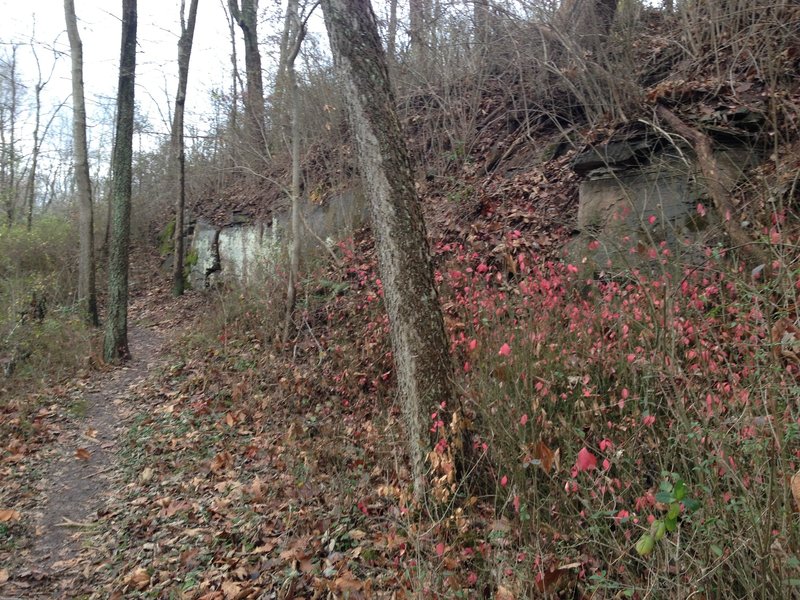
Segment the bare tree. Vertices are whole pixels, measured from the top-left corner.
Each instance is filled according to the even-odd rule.
[[[389,12],[387,32],[387,57],[391,65],[397,61],[397,31],[398,27],[397,10],[397,0],[389,0]]]
[[[182,0],[180,12],[181,28],[181,36],[178,43],[178,57],[179,79],[171,134],[173,179],[177,185],[176,196],[176,211],[174,237],[173,290],[174,295],[178,296],[183,294],[185,281],[184,274],[184,215],[186,180],[185,167],[184,116],[189,68],[198,4],[198,0],[191,0],[189,9],[188,22],[185,17],[185,1]]]
[[[291,133],[292,178],[290,191],[291,199],[291,244],[289,254],[290,263],[287,289],[286,312],[283,336],[283,342],[287,342],[292,329],[300,267],[300,248],[301,192],[300,177],[301,173],[300,156],[300,102],[295,63],[306,34],[306,19],[301,21],[299,10],[299,0],[288,0],[284,37],[287,46],[283,47],[279,74],[285,72],[288,91],[288,101],[291,108]]]
[[[375,16],[368,0],[323,0],[322,5],[334,60],[343,74],[343,90],[355,138],[358,161],[364,184],[371,201],[372,223],[377,247],[400,395],[407,431],[416,498],[421,499],[426,491],[426,459],[432,447],[428,416],[433,411],[443,411],[447,423],[453,394],[451,365],[438,296],[434,282],[426,231],[408,153],[395,107],[395,98],[390,86],[386,57],[381,47]],[[437,430],[434,436],[443,436],[447,442],[447,431]]]
[[[488,42],[490,27],[490,9],[489,0],[472,0],[473,6],[473,24],[475,35],[475,46],[478,53],[482,53],[486,51]]]
[[[110,363],[126,359],[130,356],[127,335],[128,283],[133,142],[135,99],[136,35],[137,29],[137,0],[123,0],[121,53],[120,57],[116,131],[113,158],[113,194],[108,278],[109,285],[108,309],[104,345],[104,359]]]
[[[412,55],[419,61],[424,62],[427,57],[430,39],[429,34],[429,30],[431,19],[431,0],[409,0],[409,14],[410,24],[409,33]]]
[[[70,46],[72,73],[73,128],[73,159],[77,189],[80,215],[79,222],[79,263],[78,298],[87,319],[93,326],[99,324],[96,297],[94,242],[94,227],[93,204],[88,155],[86,125],[86,112],[84,91],[82,42],[78,31],[74,0],[64,0],[65,19]]]
[[[244,89],[239,72],[236,45],[235,24],[235,20],[228,10],[226,0],[220,0],[221,7],[225,13],[228,24],[231,47],[232,81],[232,87],[231,104],[229,118],[229,128],[235,132],[237,124],[238,102],[238,89]]]
[[[265,111],[261,59],[258,43],[257,23],[258,19],[258,0],[229,0],[229,8],[231,16],[235,19],[242,31],[245,49],[245,64],[247,88],[245,95],[245,105],[247,142],[252,145],[252,150],[258,153],[266,149],[264,139]]]
[[[19,106],[18,100],[20,84],[17,71],[17,45],[12,43],[10,56],[2,62],[0,74],[0,86],[3,96],[0,100],[0,192],[3,196],[7,227],[12,227],[15,217],[18,188],[17,168],[19,160],[17,149],[16,131]]]

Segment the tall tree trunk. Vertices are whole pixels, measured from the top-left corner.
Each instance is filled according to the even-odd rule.
[[[6,205],[7,227],[11,228],[15,219],[17,189],[16,172],[17,163],[16,148],[16,129],[17,107],[17,67],[16,60],[17,46],[12,44],[12,50],[10,66],[10,75],[9,80],[11,96],[9,110],[9,138],[7,154],[8,165],[7,178],[7,192]]]
[[[618,0],[563,0],[556,14],[556,23],[563,35],[571,37],[579,48],[588,49],[605,41],[616,16]]]
[[[136,0],[123,0],[122,31],[116,129],[113,157],[113,194],[108,278],[109,282],[108,309],[104,345],[104,356],[106,361],[111,362],[127,359],[130,355],[127,336],[128,282],[132,172],[134,115],[137,17]]]
[[[397,41],[396,43],[398,22],[397,17],[397,4],[398,0],[389,0],[389,14],[387,38],[387,55],[390,65],[394,65],[397,60]]]
[[[293,329],[293,319],[300,268],[300,213],[301,209],[300,186],[300,112],[295,62],[300,50],[306,31],[305,24],[300,22],[298,11],[298,0],[288,0],[286,27],[293,33],[287,36],[287,40],[291,39],[292,45],[288,50],[285,61],[286,76],[289,94],[289,102],[291,106],[291,146],[292,164],[291,199],[291,243],[289,257],[289,275],[287,289],[286,311],[283,335],[283,340],[286,344]]]
[[[235,24],[235,20],[229,10],[225,0],[220,0],[224,12],[225,12],[228,24],[231,47],[232,83],[232,88],[231,105],[228,124],[231,132],[235,132],[237,127],[238,107],[238,98],[239,90],[244,88],[240,78],[240,74],[238,68],[238,62],[236,45]]]
[[[432,449],[430,413],[438,411],[444,424],[448,424],[453,397],[451,365],[438,296],[434,281],[426,231],[407,149],[405,145],[388,76],[386,57],[381,47],[375,16],[368,0],[323,0],[322,5],[334,60],[343,74],[343,89],[356,142],[357,156],[364,184],[371,201],[372,223],[377,247],[400,395],[406,425],[416,498],[421,500],[426,491],[426,460]],[[458,449],[458,444],[447,445],[447,425],[436,429],[433,438],[443,439],[439,446],[447,454]]]
[[[261,59],[258,43],[257,23],[258,19],[258,0],[229,0],[229,11],[238,24],[242,31],[245,49],[245,63],[247,87],[245,98],[245,104],[247,141],[251,146],[251,153],[257,156],[266,150],[264,130],[265,122],[265,111]]]
[[[181,35],[178,45],[179,49],[178,56],[179,77],[178,88],[176,96],[174,117],[172,127],[173,177],[177,187],[176,194],[176,205],[173,272],[173,295],[178,296],[183,295],[185,282],[184,272],[184,221],[185,199],[185,163],[184,118],[186,95],[190,60],[197,14],[198,0],[191,0],[189,11],[188,23],[185,19],[185,2],[181,1]]]
[[[70,46],[72,70],[73,127],[73,160],[77,189],[80,215],[79,222],[79,258],[78,297],[81,308],[88,322],[95,326],[99,324],[96,297],[93,206],[87,143],[86,124],[86,112],[84,92],[82,42],[79,34],[73,0],[64,0],[65,19]]]
[[[32,152],[31,157],[31,163],[26,194],[27,230],[31,231],[32,227],[33,215],[35,200],[35,193],[36,179],[40,146],[39,133],[40,135],[41,111],[41,92],[44,86],[42,86],[41,77],[35,87],[35,109]]]
[[[426,61],[428,53],[429,34],[430,6],[431,0],[409,0],[409,13],[410,25],[409,32],[411,51],[413,57],[423,65]]]
[[[481,55],[488,50],[489,35],[490,29],[490,15],[489,0],[473,0],[473,23],[475,39],[475,48],[476,54]]]

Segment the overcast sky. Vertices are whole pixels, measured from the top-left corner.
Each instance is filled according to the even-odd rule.
[[[59,0],[0,0],[0,41],[7,49],[12,42],[20,45],[17,55],[20,75],[26,84],[32,85],[36,79],[36,70],[29,44],[34,40],[41,65],[46,76],[55,60],[56,67],[52,79],[45,89],[43,112],[69,97],[71,92],[69,49],[64,23],[63,2]],[[180,0],[138,0],[136,100],[142,114],[146,115],[154,132],[168,133],[169,106],[173,103],[177,78],[177,42],[180,30],[179,19]],[[99,109],[102,104],[113,106],[117,85],[117,70],[120,48],[120,29],[121,1],[97,0],[75,0],[79,29],[84,47],[85,85],[91,128],[107,117]],[[210,111],[210,93],[212,89],[229,89],[231,77],[229,29],[220,0],[201,0],[199,9],[192,56],[187,104],[187,123],[199,126],[202,132]],[[271,33],[265,22],[260,32],[262,39]],[[244,58],[240,46],[240,64]],[[270,62],[265,56],[265,69]],[[237,38],[242,36],[237,26]]]

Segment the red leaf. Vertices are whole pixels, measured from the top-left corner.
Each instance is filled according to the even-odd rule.
[[[597,457],[592,454],[586,447],[583,447],[578,454],[576,462],[576,467],[578,471],[586,471],[594,469],[597,467]]]

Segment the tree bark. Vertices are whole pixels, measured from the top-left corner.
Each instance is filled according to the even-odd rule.
[[[387,55],[390,65],[395,65],[397,60],[397,44],[396,40],[397,36],[398,21],[397,16],[397,4],[398,0],[389,0],[389,13],[387,37]]]
[[[104,357],[107,362],[116,362],[130,357],[127,335],[128,283],[133,144],[137,21],[136,0],[123,0],[122,27],[116,130],[113,159],[113,189],[108,281],[109,282],[108,309],[104,345]]]
[[[31,164],[26,192],[27,218],[27,230],[31,232],[33,219],[33,212],[35,201],[35,195],[36,179],[40,146],[41,104],[41,93],[46,84],[42,80],[41,68],[35,46],[31,43],[31,50],[37,65],[38,75],[38,79],[34,89],[35,112],[34,119],[33,144],[31,158]]]
[[[322,5],[334,60],[343,75],[343,89],[352,128],[355,134],[358,161],[364,184],[371,202],[372,223],[377,248],[400,396],[406,426],[416,499],[421,500],[426,492],[426,458],[437,456],[431,445],[434,439],[440,440],[437,448],[448,454],[458,450],[458,444],[448,444],[447,426],[450,422],[451,402],[454,398],[451,379],[452,371],[441,310],[435,285],[425,226],[407,149],[403,137],[388,76],[387,61],[380,42],[375,16],[368,0],[323,0]],[[431,412],[438,412],[444,425],[431,434]]]
[[[410,24],[409,33],[411,50],[412,56],[418,60],[421,64],[426,61],[428,53],[429,31],[431,12],[431,0],[409,0],[409,14]]]
[[[79,34],[73,0],[64,0],[65,19],[70,46],[72,73],[73,124],[73,158],[79,205],[79,256],[78,299],[85,317],[92,326],[99,325],[96,295],[94,244],[93,203],[88,156],[86,125],[86,112],[84,92],[82,42]]]
[[[490,19],[489,0],[473,0],[473,23],[475,39],[475,48],[478,54],[485,52],[488,48],[488,42],[490,27]]]
[[[184,266],[184,222],[185,200],[185,154],[184,131],[184,117],[189,68],[198,4],[198,0],[191,0],[189,10],[188,21],[185,20],[185,2],[181,1],[181,35],[178,45],[178,57],[179,79],[175,103],[175,111],[172,125],[173,179],[177,187],[176,192],[176,209],[174,237],[173,286],[173,295],[178,296],[183,294],[185,285]]]
[[[229,118],[229,127],[230,131],[235,132],[237,128],[238,108],[238,90],[244,88],[240,78],[240,74],[238,68],[238,62],[236,46],[235,24],[235,20],[228,10],[228,6],[225,0],[220,0],[222,7],[227,19],[231,46],[232,84],[232,89],[231,104]]]
[[[282,342],[287,343],[293,328],[293,321],[300,267],[300,213],[301,209],[300,186],[300,106],[295,65],[306,31],[305,24],[299,20],[298,0],[288,0],[286,28],[292,31],[290,35],[287,31],[287,40],[291,40],[292,45],[287,50],[284,67],[285,68],[291,108],[291,148],[292,162],[291,201],[291,243],[289,257],[289,274],[287,288],[286,312]]]
[[[10,87],[10,101],[8,109],[8,139],[6,139],[4,126],[2,140],[4,153],[5,183],[4,190],[5,198],[6,226],[11,229],[15,219],[17,189],[16,172],[17,165],[16,144],[17,95],[18,89],[16,55],[18,46],[12,43],[10,61],[7,66],[9,72],[8,77],[8,83]]]
[[[617,0],[564,0],[559,7],[557,14],[557,25],[563,35],[572,38],[578,47],[589,48],[606,39],[615,19],[617,10]]]
[[[242,31],[245,49],[245,61],[247,88],[245,96],[245,105],[247,142],[252,145],[251,152],[256,155],[260,155],[266,148],[264,131],[265,121],[264,117],[265,111],[261,59],[258,43],[257,23],[258,9],[258,0],[229,0],[229,11],[238,24]]]

